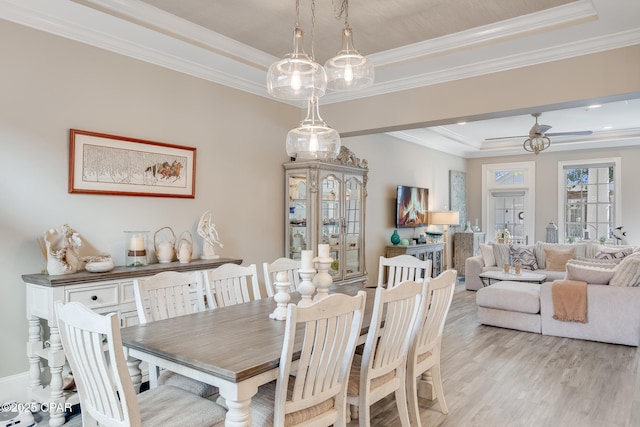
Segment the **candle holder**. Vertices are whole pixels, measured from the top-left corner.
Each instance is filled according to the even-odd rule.
[[[327,296],[329,289],[333,282],[332,277],[329,273],[330,266],[334,259],[330,257],[320,257],[320,256],[313,259],[316,264],[316,267],[318,271],[313,280],[313,284],[316,289],[316,294],[313,300],[316,301],[320,300]]]
[[[148,264],[147,257],[148,235],[149,231],[125,231],[125,266],[131,267],[144,266]]]
[[[289,290],[291,285],[286,271],[282,271],[277,273],[274,285],[277,291],[277,292],[274,296],[277,306],[273,313],[269,315],[270,318],[276,320],[286,320],[287,314],[287,305],[290,300]]]
[[[298,291],[301,295],[301,299],[298,303],[298,307],[307,307],[313,303],[312,297],[316,290],[316,289],[312,281],[316,272],[316,269],[299,269],[298,272],[302,280],[301,281],[298,286]]]

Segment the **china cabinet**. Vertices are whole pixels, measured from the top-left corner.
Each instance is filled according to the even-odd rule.
[[[330,255],[334,260],[329,271],[334,283],[345,283],[362,282],[366,280],[365,255],[365,207],[368,166],[366,160],[358,159],[350,150],[343,146],[339,155],[336,159],[326,161],[312,160],[299,160],[285,163],[285,200],[285,256],[294,259],[300,259],[302,250],[311,249],[317,256],[317,245],[323,243],[330,244]]]

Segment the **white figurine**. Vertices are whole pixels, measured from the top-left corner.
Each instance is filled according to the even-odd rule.
[[[79,255],[79,249],[81,241],[78,233],[66,224],[55,229],[48,230],[44,235],[44,241],[46,246],[47,262],[47,271],[49,275],[56,275],[74,273],[80,270],[81,262]]]
[[[203,244],[203,252],[202,259],[218,259],[220,256],[215,253],[215,245],[218,245],[222,249],[223,245],[219,240],[218,233],[212,220],[212,215],[210,211],[206,211],[201,217],[198,225],[197,232],[204,239]]]

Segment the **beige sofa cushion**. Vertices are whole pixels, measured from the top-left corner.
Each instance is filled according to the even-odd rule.
[[[566,264],[566,273],[565,280],[574,280],[583,281],[591,284],[608,285],[615,272],[615,264],[588,265],[576,260],[569,260]]]
[[[485,267],[496,266],[496,262],[494,254],[494,250],[492,246],[490,245],[481,244],[479,247],[480,247],[480,251],[482,255]]]
[[[625,257],[614,269],[614,274],[609,283],[610,286],[619,286],[636,287],[640,286],[640,252],[637,252]]]
[[[479,307],[534,314],[539,313],[540,309],[540,285],[531,283],[506,281],[502,281],[491,285],[478,290],[476,294],[476,302]]]
[[[543,270],[548,269],[546,263],[547,259],[545,255],[545,249],[556,250],[565,250],[574,249],[574,258],[585,257],[587,252],[587,248],[588,244],[584,243],[572,244],[567,244],[549,243],[538,241],[534,246],[534,251],[536,258],[538,268]]]
[[[553,271],[565,271],[567,262],[574,257],[575,248],[569,248],[571,249],[561,250],[545,249],[546,266],[546,270]]]

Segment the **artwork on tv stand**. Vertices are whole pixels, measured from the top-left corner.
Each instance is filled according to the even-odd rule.
[[[409,228],[420,227],[428,225],[427,219],[428,203],[428,188],[398,185],[397,191],[396,228]]]

